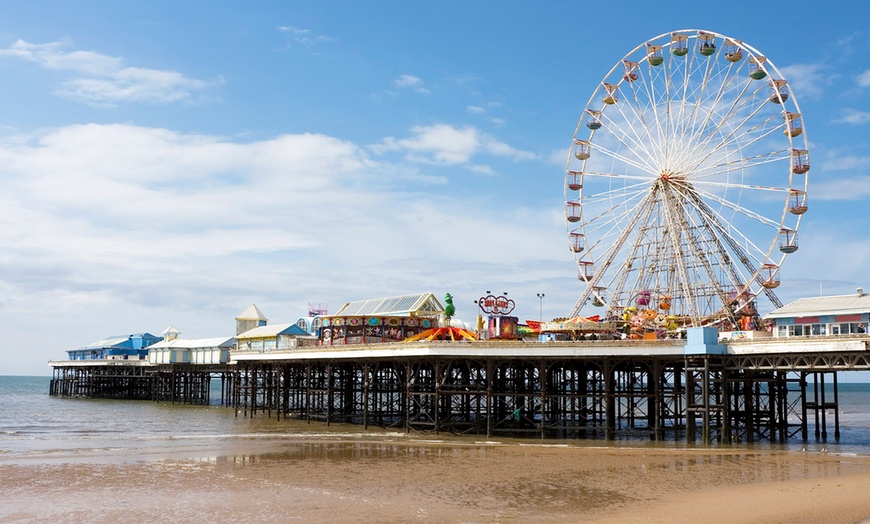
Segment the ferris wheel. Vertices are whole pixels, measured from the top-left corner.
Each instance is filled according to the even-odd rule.
[[[682,30],[661,35],[634,48],[605,75],[586,105],[575,131],[567,164],[565,183],[565,213],[569,244],[575,258],[583,290],[570,315],[579,316],[582,308],[594,305],[605,319],[629,321],[636,330],[721,323],[748,330],[758,320],[755,299],[763,293],[776,308],[782,305],[773,291],[780,283],[779,271],[786,256],[798,249],[797,229],[807,208],[809,155],[799,107],[786,78],[767,57],[740,40],[708,31]]]

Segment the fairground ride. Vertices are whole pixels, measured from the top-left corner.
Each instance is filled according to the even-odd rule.
[[[565,176],[565,213],[569,246],[575,257],[583,289],[570,315],[576,317],[586,305],[595,306],[602,319],[622,321],[636,334],[651,330],[674,331],[684,327],[715,324],[726,329],[753,329],[759,327],[756,299],[763,295],[776,307],[782,306],[774,291],[780,282],[780,269],[787,255],[798,250],[798,228],[807,207],[809,153],[799,106],[786,78],[767,56],[742,41],[710,31],[682,30],[657,36],[631,50],[604,77],[590,97],[574,133]]]

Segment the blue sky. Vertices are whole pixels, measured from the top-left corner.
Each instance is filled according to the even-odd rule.
[[[151,2],[21,2],[6,5],[0,23],[0,230],[0,321],[4,330],[1,374],[49,374],[46,360],[65,358],[64,351],[110,335],[147,331],[159,334],[172,323],[188,338],[232,335],[235,316],[253,302],[275,323],[295,321],[315,301],[334,311],[347,301],[418,292],[453,293],[459,318],[473,319],[475,299],[489,291],[509,293],[521,319],[538,318],[543,292],[543,317],[567,315],[581,291],[566,237],[563,208],[564,165],[573,133],[586,102],[606,73],[636,46],[657,35],[679,29],[705,29],[741,39],[765,54],[786,74],[801,107],[811,147],[810,209],[800,229],[801,248],[782,269],[779,296],[785,303],[806,295],[851,293],[859,285],[870,290],[867,199],[870,194],[870,55],[862,51],[869,37],[870,7],[864,3],[789,2],[788,6],[737,1],[728,5],[686,4],[543,2]]]

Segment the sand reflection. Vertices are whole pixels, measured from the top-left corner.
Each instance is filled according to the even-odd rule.
[[[802,516],[821,515],[824,522],[855,522],[870,516],[870,503],[864,490],[870,489],[870,458],[772,449],[728,448],[710,449],[644,444],[619,444],[510,441],[484,441],[468,438],[437,438],[386,433],[371,435],[327,433],[318,435],[265,435],[214,441],[194,452],[188,447],[161,455],[153,450],[121,463],[101,460],[0,462],[0,487],[6,495],[0,503],[0,521],[113,522],[175,522],[244,520],[248,522],[428,522],[666,522],[693,520],[703,511],[706,522],[787,522],[800,509]],[[754,503],[753,513],[740,513]]]

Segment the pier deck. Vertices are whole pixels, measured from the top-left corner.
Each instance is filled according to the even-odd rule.
[[[90,396],[208,403],[208,382],[214,375],[222,379],[222,401],[243,416],[295,417],[311,421],[351,423],[423,431],[560,438],[606,438],[636,437],[711,442],[784,441],[792,437],[826,439],[831,421],[835,438],[839,438],[837,371],[870,370],[870,336],[788,339],[767,338],[723,341],[700,353],[684,340],[539,342],[505,341],[421,342],[329,347],[317,346],[261,351],[232,351],[228,366],[150,365],[145,362],[67,361],[50,363],[56,371],[50,394],[62,396]]]

